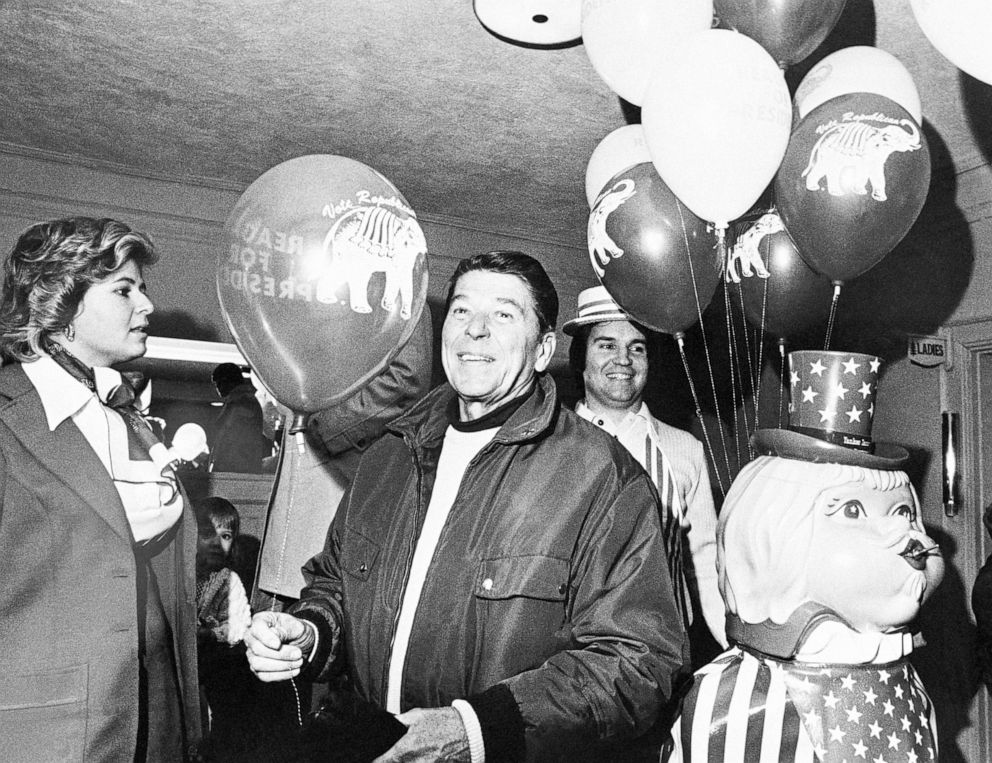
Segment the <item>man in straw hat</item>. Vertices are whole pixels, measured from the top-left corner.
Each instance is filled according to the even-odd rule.
[[[633,321],[612,298],[604,287],[598,286],[580,292],[576,317],[564,324],[563,331],[572,338],[569,355],[571,367],[584,388],[584,397],[575,408],[577,413],[617,438],[650,475],[660,494],[665,515],[678,521],[683,533],[672,535],[678,540],[685,536],[688,546],[688,555],[681,554],[681,543],[676,543],[670,551],[681,564],[692,605],[683,601],[687,623],[692,621],[692,608],[699,612],[716,641],[726,647],[724,606],[717,585],[715,532],[717,521],[702,444],[689,433],[661,422],[652,415],[644,401],[644,393],[649,371],[648,330]]]

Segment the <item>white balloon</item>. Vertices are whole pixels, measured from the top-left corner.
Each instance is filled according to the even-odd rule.
[[[713,17],[713,0],[583,0],[581,11],[581,28],[583,44],[593,67],[608,86],[618,95],[632,104],[640,105],[656,62],[667,46],[689,33],[710,29]]]
[[[642,110],[642,124],[651,157],[659,175],[678,198],[698,216],[722,229],[752,206],[777,172],[788,145],[792,118],[791,100],[783,71],[763,47],[746,35],[728,30],[714,29],[692,34],[672,48],[650,82]]]
[[[922,108],[919,93],[911,75],[902,63],[893,55],[878,48],[867,46],[851,46],[837,51],[825,57],[810,70],[800,83],[793,100],[799,120],[804,117],[816,107],[835,97],[852,93],[866,92],[884,96],[894,101],[911,114],[917,123],[922,123]]]
[[[989,41],[989,34],[992,29],[992,3],[987,0],[911,0],[911,6],[917,22],[928,39],[939,52],[956,66],[973,77],[988,84],[992,84],[992,46]]]
[[[184,461],[193,461],[202,454],[209,453],[205,431],[200,425],[188,421],[177,428],[172,440],[171,451],[173,455]]]
[[[617,174],[638,164],[652,161],[641,124],[631,124],[613,130],[598,144],[591,155],[587,166],[585,178],[585,188],[588,202],[591,209],[599,194],[610,179]]]

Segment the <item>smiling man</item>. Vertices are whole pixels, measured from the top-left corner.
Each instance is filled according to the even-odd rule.
[[[351,488],[331,526],[325,550],[306,565],[307,586],[291,613],[259,613],[246,640],[251,667],[262,680],[280,680],[298,675],[320,680],[343,668],[360,698],[399,716],[408,731],[379,761],[622,760],[654,722],[688,656],[685,631],[672,589],[656,494],[646,475],[619,443],[560,405],[553,380],[545,374],[554,354],[558,298],[538,260],[518,252],[493,252],[462,260],[450,280],[442,338],[442,362],[448,381],[414,406],[364,455]]]
[[[670,554],[674,561],[680,562],[688,588],[690,602],[684,602],[685,615],[691,623],[694,609],[701,615],[714,638],[722,647],[726,647],[724,604],[718,588],[716,564],[716,516],[702,444],[689,433],[663,423],[653,416],[644,400],[649,368],[648,330],[633,322],[602,285],[584,290],[579,294],[577,316],[563,325],[563,331],[573,337],[569,355],[572,369],[584,389],[585,398],[575,407],[577,413],[617,438],[649,473],[661,496],[663,519],[671,517],[677,520],[688,545],[688,555],[682,555],[678,544],[673,545]]]

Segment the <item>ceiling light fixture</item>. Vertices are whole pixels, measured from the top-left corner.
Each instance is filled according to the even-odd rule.
[[[473,0],[475,14],[484,28],[499,39],[519,46],[546,49],[570,47],[581,43],[581,0]]]

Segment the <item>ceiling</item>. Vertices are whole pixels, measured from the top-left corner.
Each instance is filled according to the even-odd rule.
[[[0,6],[0,149],[46,155],[239,191],[270,167],[293,157],[314,153],[339,154],[364,162],[390,178],[417,212],[426,218],[584,248],[588,210],[584,188],[585,167],[594,148],[610,131],[640,117],[636,108],[620,100],[597,76],[580,44],[553,50],[523,47],[495,37],[479,23],[470,0],[342,2],[338,0],[172,0],[168,2],[76,0],[50,4],[27,0],[5,0]],[[816,53],[788,72],[793,91],[802,72],[828,52],[851,44],[874,44],[900,57],[921,90],[927,127],[947,147],[933,151],[936,172],[960,173],[989,162],[992,89],[961,74],[932,48],[916,25],[907,0],[849,0],[837,28]],[[515,3],[526,13],[543,6],[540,0]]]

